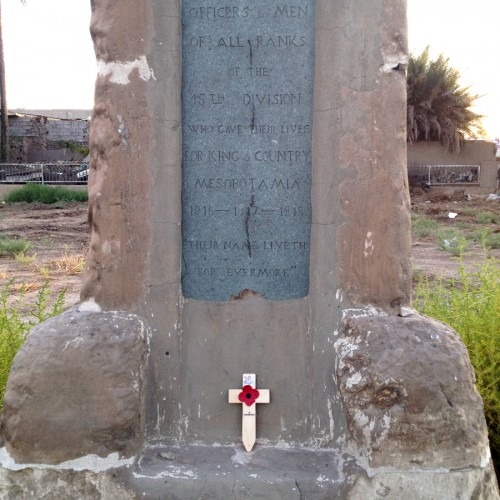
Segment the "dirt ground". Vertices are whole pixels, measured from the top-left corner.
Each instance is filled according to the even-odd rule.
[[[66,305],[70,306],[78,302],[81,277],[89,241],[89,230],[87,220],[87,207],[85,203],[73,203],[57,207],[38,204],[0,204],[0,235],[9,238],[22,238],[30,242],[30,247],[23,258],[0,257],[0,288],[14,278],[12,286],[15,291],[24,285],[26,302],[33,300],[43,284],[47,279],[53,296],[66,289]],[[467,196],[462,190],[449,197],[431,190],[427,192],[417,187],[412,194],[412,214],[422,216],[436,221],[440,227],[457,229],[463,234],[471,233],[479,228],[487,228],[492,232],[500,232],[500,200],[488,201],[485,196]],[[424,275],[432,277],[456,275],[459,265],[458,259],[448,252],[440,249],[435,238],[431,236],[420,238],[414,236],[412,247],[412,263],[415,276]],[[466,266],[475,266],[484,259],[485,253],[479,242],[469,242],[469,247],[462,258]],[[496,223],[480,224],[476,218],[479,212],[494,212],[497,216]],[[500,259],[500,249],[492,249],[487,253]],[[448,218],[450,211],[458,215],[453,219]]]
[[[70,203],[58,208],[51,205],[20,203],[18,204],[0,204],[0,234],[6,238],[24,239],[30,242],[30,247],[22,258],[0,257],[0,288],[10,280],[15,279],[11,286],[17,291],[24,286],[26,303],[32,302],[43,285],[48,279],[51,296],[55,297],[65,289],[65,305],[69,307],[78,302],[82,271],[84,267],[89,241],[89,228],[87,220],[87,203]]]
[[[500,262],[500,248],[490,248],[485,251],[481,242],[472,240],[467,237],[480,231],[488,231],[496,236],[500,231],[500,200],[490,200],[484,195],[468,195],[462,190],[458,190],[450,195],[446,195],[436,190],[424,190],[420,188],[414,188],[411,193],[411,209],[412,217],[421,216],[435,221],[438,225],[438,230],[454,230],[465,237],[468,246],[460,259],[449,252],[441,249],[435,236],[420,237],[412,233],[412,246],[411,257],[414,276],[414,281],[421,275],[433,278],[444,277],[448,278],[456,277],[461,262],[468,269],[475,269],[487,257],[495,257]],[[496,215],[496,222],[482,223],[478,220],[481,214],[492,213]],[[450,218],[450,214],[457,214],[454,218]]]

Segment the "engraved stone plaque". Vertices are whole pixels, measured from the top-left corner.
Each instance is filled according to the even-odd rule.
[[[182,284],[184,297],[225,302],[239,296],[246,289],[272,300],[299,298],[307,295],[309,287],[309,254],[311,215],[312,93],[313,85],[315,0],[280,1],[268,0],[238,0],[227,3],[182,0],[183,76],[182,104],[183,114],[183,177],[182,198],[183,214],[182,233],[183,249]]]

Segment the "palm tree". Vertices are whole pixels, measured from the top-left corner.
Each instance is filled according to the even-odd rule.
[[[475,138],[484,134],[481,124],[481,115],[475,113],[470,109],[480,96],[471,94],[470,87],[461,87],[459,83],[460,72],[449,65],[449,59],[442,54],[436,60],[431,60],[429,56],[429,46],[417,57],[410,55],[407,78],[407,142],[426,141],[440,141],[446,149],[456,152],[460,150],[461,144],[465,138]]]
[[[6,95],[5,63],[4,59],[3,36],[1,14],[1,0],[0,1],[0,161],[4,162],[8,160],[9,152],[8,120],[8,111]],[[23,5],[26,3],[26,0],[20,0]]]

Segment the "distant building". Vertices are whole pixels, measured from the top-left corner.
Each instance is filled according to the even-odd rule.
[[[89,120],[92,114],[92,110],[84,109],[52,109],[48,110],[46,109],[42,110],[38,109],[37,110],[29,109],[14,109],[8,111],[11,113],[25,115],[35,115],[44,116],[50,118],[55,118],[73,120]]]
[[[459,153],[448,152],[438,141],[422,141],[409,144],[407,152],[408,171],[410,186],[436,187],[447,192],[459,189],[464,189],[471,194],[488,194],[495,193],[499,188],[499,168],[498,143],[480,140],[469,140],[464,143]]]
[[[65,161],[81,161],[88,153],[88,132],[91,111],[87,110],[20,110],[18,111],[9,111],[10,162],[19,163],[27,163]]]

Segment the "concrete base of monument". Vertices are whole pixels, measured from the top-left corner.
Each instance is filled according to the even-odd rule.
[[[258,446],[249,454],[241,447],[188,446],[183,448],[152,448],[143,454],[132,476],[132,486],[135,491],[144,491],[153,498],[267,498],[271,499],[332,498],[347,498],[347,492],[355,477],[362,473],[353,457],[330,450],[321,451],[317,450],[267,447]]]
[[[55,500],[71,498],[129,500],[142,498],[155,499],[178,499],[223,498],[227,499],[256,498],[281,500],[306,499],[338,499],[361,500],[382,498],[392,500],[399,500],[404,497],[420,499],[489,500],[499,499],[495,477],[491,463],[484,468],[454,471],[417,469],[410,471],[382,469],[365,471],[351,455],[330,450],[295,449],[258,446],[253,452],[247,454],[241,446],[211,446],[193,445],[182,447],[151,447],[145,450],[137,460],[129,459],[121,461],[114,456],[106,458],[88,457],[57,465],[29,464],[17,465],[8,455],[4,449],[0,450],[0,498],[50,498]]]

